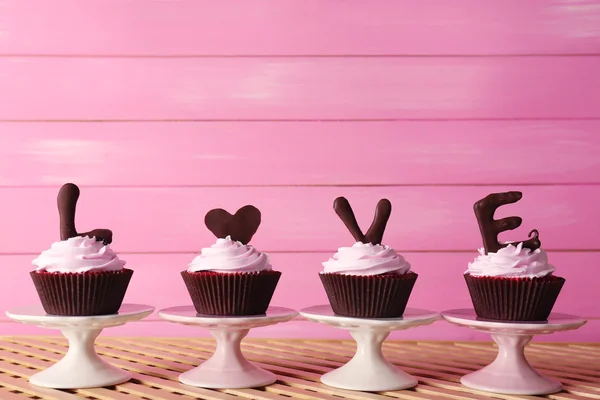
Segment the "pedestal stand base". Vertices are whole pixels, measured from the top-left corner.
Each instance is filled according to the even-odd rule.
[[[399,369],[382,356],[381,345],[390,332],[379,332],[367,330],[351,330],[350,333],[357,343],[357,352],[349,362],[341,367],[323,375],[320,379],[322,383],[333,387],[351,390],[374,391],[388,391],[406,389],[418,385],[417,379]]]
[[[353,358],[342,367],[325,374],[321,378],[321,382],[332,387],[351,390],[370,391],[386,391],[406,389],[418,385],[418,380],[402,371],[387,360],[382,353],[382,344],[391,331],[408,329],[413,327],[430,324],[439,318],[439,314],[425,310],[407,309],[402,318],[386,319],[372,319],[341,317],[334,314],[329,305],[311,307],[301,310],[300,314],[311,321],[319,322],[339,328],[348,330],[357,343],[357,351]]]
[[[125,382],[131,378],[131,374],[111,365],[98,356],[94,347],[94,341],[104,328],[122,325],[128,322],[143,319],[154,311],[153,307],[144,305],[124,304],[118,314],[95,316],[57,316],[47,315],[40,306],[23,307],[8,311],[7,316],[17,321],[53,329],[60,329],[63,335],[68,339],[69,347],[65,356],[55,364],[48,368],[31,376],[29,381],[33,384],[38,386],[57,389],[74,389],[110,386]]]
[[[220,389],[248,388],[265,386],[274,383],[277,379],[275,375],[256,366],[248,361],[241,351],[241,341],[248,333],[251,328],[265,326],[287,321],[297,316],[297,311],[279,307],[270,307],[265,315],[257,316],[221,317],[198,315],[192,306],[180,306],[159,311],[159,316],[168,321],[207,328],[215,338],[217,347],[214,354],[199,366],[180,375],[179,380],[183,383],[191,386]]]
[[[544,395],[558,392],[562,390],[562,384],[555,380],[544,376],[534,370],[525,357],[524,350],[535,334],[547,334],[555,332],[576,329],[584,325],[586,321],[582,318],[565,314],[553,313],[545,322],[504,322],[479,320],[473,310],[465,309],[463,310],[451,310],[441,314],[448,321],[454,324],[472,328],[479,331],[491,333],[491,337],[498,346],[498,355],[492,363],[482,369],[463,377],[460,382],[467,387],[493,393],[523,395]]]
[[[99,357],[94,348],[94,340],[100,334],[101,330],[62,330],[63,335],[69,340],[69,348],[67,354],[58,362],[45,370],[30,376],[30,382],[35,385],[49,388],[66,389],[110,386],[125,382],[131,378],[131,374],[107,363]]]
[[[524,355],[524,347],[533,337],[507,334],[492,334],[492,338],[498,344],[499,353],[494,362],[480,370],[465,376],[461,380],[462,385],[475,389],[494,393],[517,394],[534,394],[538,395],[555,393],[562,390],[562,383],[540,374],[531,367]]]
[[[257,367],[248,361],[243,355],[240,348],[241,340],[249,333],[248,329],[240,330],[214,329],[209,331],[216,338],[217,346],[215,353],[198,367],[180,375],[179,379],[182,383],[193,386],[225,389],[257,387],[269,385],[276,381],[276,376],[272,373]]]

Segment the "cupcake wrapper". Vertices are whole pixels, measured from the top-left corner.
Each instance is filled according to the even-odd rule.
[[[406,308],[410,295],[418,276],[416,273],[411,272],[400,275],[353,276],[334,273],[320,273],[319,275],[334,313],[341,316],[365,318],[396,318],[402,316]]]
[[[464,275],[477,316],[483,319],[507,321],[545,321],[550,314],[566,279],[554,276],[538,278],[507,278],[485,277],[474,277],[468,274]]]
[[[83,316],[116,314],[121,306],[129,283],[133,274],[132,270],[124,269],[119,271],[75,273],[52,273],[31,271],[30,275],[35,286],[45,312],[51,315],[74,316]]]
[[[181,273],[197,313],[205,315],[235,316],[264,314],[269,305],[281,275],[279,271],[265,271],[254,273],[232,273],[200,272],[190,272],[185,271]]]

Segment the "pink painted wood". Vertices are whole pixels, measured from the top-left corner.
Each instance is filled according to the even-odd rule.
[[[279,1],[250,2],[106,0],[35,2],[31,0],[0,1],[0,146],[0,262],[7,266],[0,288],[1,308],[38,301],[29,278],[30,260],[58,238],[55,198],[59,184],[72,180],[84,185],[77,221],[81,228],[111,227],[117,233],[114,247],[136,271],[126,301],[155,303],[159,307],[189,302],[179,274],[195,253],[215,240],[201,223],[206,210],[216,207],[235,208],[251,202],[263,209],[264,222],[253,244],[271,253],[274,265],[285,272],[273,303],[297,308],[326,300],[317,276],[322,260],[352,240],[330,207],[339,194],[349,197],[363,226],[370,222],[376,200],[389,196],[395,207],[384,241],[405,253],[420,276],[410,306],[438,309],[470,306],[462,274],[481,242],[472,209],[472,202],[493,191],[520,189],[526,193],[521,203],[500,209],[498,217],[514,214],[524,217],[524,227],[502,239],[523,239],[530,228],[539,228],[544,248],[550,249],[551,260],[568,280],[555,309],[594,318],[582,330],[549,336],[549,340],[597,340],[600,330],[600,310],[594,298],[597,284],[600,225],[595,205],[600,201],[599,163],[600,77],[600,0],[504,0],[457,0],[451,3],[432,0],[330,1]],[[347,337],[344,332],[305,322],[294,322],[252,332],[256,336],[299,337]],[[106,334],[199,336],[199,330],[161,322],[154,316],[148,321],[110,330]],[[393,336],[410,339],[489,339],[484,335],[440,323]],[[0,320],[4,334],[48,332]]]
[[[240,0],[217,2],[209,0],[152,1],[144,0],[87,0],[83,3],[67,0],[44,2],[32,0],[3,0],[0,21],[0,52],[6,54],[196,55],[200,54],[237,55],[293,55],[484,54],[582,54],[597,53],[600,48],[600,2],[596,0],[576,1],[546,0],[455,0],[451,2],[435,0],[380,0],[375,4],[368,1],[326,1],[308,0],[297,2],[274,0],[251,2]]]
[[[516,185],[510,187],[287,187],[163,188],[83,188],[78,207],[77,225],[80,229],[111,228],[115,233],[114,247],[117,251],[134,252],[195,252],[213,243],[215,239],[204,225],[204,215],[210,209],[220,207],[233,212],[245,204],[253,204],[263,211],[263,222],[252,242],[260,249],[267,251],[329,251],[353,243],[353,239],[332,209],[333,200],[342,194],[349,199],[362,226],[370,225],[377,200],[388,197],[395,206],[383,241],[400,250],[422,251],[459,250],[473,251],[482,244],[472,206],[474,202],[491,192],[524,189],[524,198],[517,204],[499,208],[497,218],[518,214],[524,218],[523,226],[513,233],[504,233],[499,237],[504,240],[523,240],[531,229],[538,228],[545,249],[599,250],[600,225],[596,205],[600,200],[600,186],[545,186],[521,188]],[[58,214],[56,210],[56,194],[59,188],[33,188],[11,189],[0,188],[0,196],[3,205],[0,209],[0,220],[7,228],[0,239],[0,253],[37,253],[58,239]]]
[[[40,58],[8,57],[0,58],[0,90],[11,94],[9,102],[3,102],[0,108],[0,120],[119,120],[225,119],[232,120],[263,119],[364,119],[575,118],[600,118],[600,90],[590,90],[600,86],[600,57],[585,57],[433,58],[429,57],[353,58],[268,58],[69,58],[60,57]]]
[[[405,255],[419,277],[408,306],[437,310],[452,308],[471,307],[470,299],[462,275],[468,263],[476,256],[476,252],[463,253],[413,253]],[[176,305],[192,304],[179,273],[195,255],[187,254],[154,255],[136,254],[122,255],[129,267],[135,270],[125,301],[154,304],[158,309]],[[308,253],[272,254],[272,265],[283,273],[272,304],[295,308],[299,308],[328,302],[317,273],[322,270],[321,262],[326,261],[330,254]],[[557,268],[557,274],[567,279],[554,311],[574,313],[593,318],[600,318],[600,305],[593,300],[600,272],[595,266],[597,257],[596,253],[549,252],[549,259]],[[20,290],[8,299],[0,300],[0,307],[8,308],[13,304],[30,304],[39,301],[28,273],[31,269],[29,256],[2,256],[0,260],[7,267],[4,279],[0,280],[0,292],[5,293],[18,286]],[[313,337],[323,334],[328,335],[334,333],[307,326],[301,328],[295,325],[269,330],[269,335],[301,337],[305,335]],[[446,330],[447,326],[439,324],[437,332],[425,330],[427,336],[408,335],[412,338],[434,338],[446,340],[466,340],[470,338],[470,330]],[[155,329],[162,335],[185,333],[165,322]],[[9,334],[20,332],[20,328],[1,324],[3,330],[8,329]],[[186,335],[201,334],[196,329]],[[155,315],[149,320],[159,320]],[[8,320],[4,316],[0,322]]]
[[[272,185],[378,185],[520,184],[598,183],[600,174],[600,121],[394,121],[390,122],[299,122],[105,123],[0,123],[0,186],[60,185],[68,179],[83,185],[121,186]],[[223,137],[236,145],[224,146]],[[366,150],[365,142],[376,143]],[[150,165],[160,165],[149,173]]]

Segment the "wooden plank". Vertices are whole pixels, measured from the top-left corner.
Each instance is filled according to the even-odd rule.
[[[214,351],[212,343],[207,343],[203,341],[189,349],[182,348],[174,354],[171,354],[173,347],[160,346],[146,346],[128,341],[124,343],[118,344],[114,341],[110,341],[110,348],[125,351],[133,352],[140,355],[148,355],[153,357],[170,361],[177,361],[188,365],[197,366],[200,361],[197,357],[189,355],[189,351],[199,352],[202,359],[210,357]],[[275,366],[298,369],[304,372],[321,374],[327,371],[319,367],[311,364],[307,364],[305,360],[296,361],[296,357],[279,358],[277,352],[267,351],[263,349],[257,351],[250,346],[243,346],[243,350],[247,357],[267,364],[271,366]],[[187,355],[181,354],[185,351]]]
[[[418,400],[416,399],[439,400],[446,399],[450,398],[444,393],[437,394],[432,392],[425,394],[421,392],[422,388],[418,387],[412,390],[416,391],[407,390],[388,392],[380,392],[388,398],[411,399]]]
[[[445,382],[431,378],[431,371],[402,365],[402,368],[408,372],[415,375],[419,378],[420,383],[425,383],[429,386],[421,391],[425,393],[435,393],[448,395],[450,390],[458,390],[461,394],[451,394],[449,398],[468,398],[477,399],[486,398],[477,394],[478,392],[470,390],[455,383],[449,382]],[[319,358],[321,358],[323,353],[329,353],[326,359],[336,359],[340,366],[350,360],[354,350],[348,351],[343,351],[333,345],[334,342],[311,342],[310,347],[306,348],[301,344],[294,344],[293,347],[299,352]],[[521,399],[527,397],[498,395],[500,399]],[[449,377],[449,374],[442,374],[446,381]],[[282,343],[277,342],[277,348],[281,349]],[[420,386],[417,386],[416,390],[420,391]],[[441,375],[437,370],[435,375]],[[452,378],[457,381],[459,377]],[[433,390],[431,386],[437,387]]]
[[[600,16],[600,4],[595,0],[575,2],[505,0],[500,4],[491,0],[461,0],[450,3],[431,0],[380,0],[375,8],[367,1],[353,2],[332,1],[325,3],[313,0],[298,2],[270,0],[254,4],[241,0],[230,1],[224,4],[207,0],[151,1],[88,0],[84,3],[61,0],[39,4],[34,0],[4,0],[2,6],[0,53],[8,54],[21,53],[27,54],[186,55],[208,54],[239,55],[319,54],[333,55],[374,54],[519,54],[542,53],[577,54],[598,52],[600,41],[597,21]]]
[[[600,56],[558,57],[497,58],[457,57],[393,57],[344,59],[338,58],[158,58],[146,59],[134,58],[8,57],[0,58],[0,88],[11,95],[11,101],[0,106],[0,120],[229,120],[448,119],[600,118]],[[45,95],[32,97],[31,88]],[[82,90],[89,94],[82,100]]]
[[[277,394],[265,392],[258,389],[225,389],[224,392],[233,394],[239,397],[250,399],[267,400],[281,400],[281,396]]]
[[[457,352],[465,351],[469,351],[475,354],[478,354],[482,357],[490,357],[493,359],[497,353],[494,349],[485,347],[474,346],[469,343],[457,343],[456,347],[461,349],[456,349]],[[552,351],[548,350],[541,350],[535,347],[528,347],[525,354],[535,360],[538,359],[544,360],[548,355],[552,355]],[[576,358],[579,364],[586,365],[594,364],[597,358],[592,355],[588,356],[584,355],[571,355],[571,357]],[[555,364],[559,365],[567,364],[564,360],[560,359],[553,362]],[[555,353],[553,356],[569,354],[566,352],[561,353]],[[431,346],[430,344],[426,344],[427,346]]]
[[[403,367],[432,368],[436,370],[461,376],[483,367],[491,362],[495,354],[490,357],[482,358],[471,353],[465,354],[464,350],[450,346],[446,343],[438,345],[437,349],[414,345],[409,345],[405,342],[396,342],[387,340],[384,345],[384,352],[389,360]],[[261,342],[252,341],[245,344],[249,346],[266,351],[273,348],[284,357],[298,358],[298,352],[313,358],[312,363],[324,366],[335,367],[339,366],[336,362],[347,362],[349,358],[340,356],[340,354],[352,354],[355,350],[355,344],[348,342],[320,342],[308,341],[304,344],[295,342],[291,344],[281,341],[271,341],[265,344]],[[532,360],[537,368],[546,373],[554,375],[568,385],[578,385],[585,389],[600,390],[600,386],[594,383],[598,378],[586,377],[586,374],[593,374],[589,369],[583,368],[578,369],[562,365],[555,367],[548,360],[552,358],[561,356],[549,354],[542,360]],[[455,362],[448,359],[452,354],[463,361]],[[547,347],[560,352],[556,345],[548,345]],[[445,352],[445,357],[439,357],[439,352]],[[490,350],[491,354],[497,350]],[[450,352],[451,348],[457,351]],[[334,354],[329,354],[330,350]]]
[[[0,388],[0,397],[4,400],[23,400],[24,396],[31,398],[30,396],[22,392],[12,389],[1,387]]]
[[[202,347],[195,346],[186,348],[177,346],[181,341],[166,340],[164,341],[158,340],[142,341],[119,337],[113,338],[109,338],[103,337],[100,342],[105,343],[112,347],[116,345],[121,349],[130,349],[135,352],[148,354],[161,359],[174,360],[178,360],[182,363],[195,366],[199,363],[198,354],[201,360],[209,357],[214,349],[214,345],[211,341],[201,340]],[[308,385],[300,379],[296,379],[288,376],[279,376],[278,381],[295,388],[316,390],[320,393],[340,397],[355,399],[382,399],[380,395],[361,393],[332,388],[321,385],[317,387],[313,385]],[[284,365],[273,360],[271,357],[277,358],[277,353],[270,353],[270,365]],[[247,353],[249,344],[245,340],[243,348]],[[287,354],[281,357],[289,362],[290,358]],[[190,350],[197,352],[196,355],[190,355]],[[302,357],[296,356],[292,358],[302,360]],[[302,370],[306,371],[306,365],[304,365]],[[414,398],[420,398],[417,394]],[[252,354],[261,354],[255,352]]]
[[[211,400],[224,400],[232,398],[232,396],[206,389],[190,387],[176,382],[169,382],[166,380],[171,378],[167,371],[163,371],[158,368],[145,365],[138,365],[126,360],[111,359],[110,362],[118,366],[129,370],[134,371],[133,378],[145,384],[157,387],[172,389],[180,393],[199,396]],[[26,359],[26,362],[39,367],[47,367],[60,358],[53,355],[45,349],[52,347],[54,351],[66,351],[64,340],[61,346],[50,345],[46,342],[42,348],[31,347],[32,341],[14,340],[12,343],[5,346],[13,351],[19,351],[23,354],[33,356],[30,358],[16,356],[18,360]],[[9,359],[15,359],[15,355],[8,355]],[[19,343],[27,343],[30,347],[26,347]],[[40,356],[51,361],[46,361],[39,358]]]
[[[335,388],[316,382],[300,379],[288,376],[280,376],[278,381],[295,388],[302,388],[309,391],[314,391],[320,393],[328,394],[338,398],[342,398],[358,400],[388,400],[384,396],[374,393],[360,392]],[[411,396],[406,398],[412,398]]]
[[[425,366],[428,369],[416,368],[412,365],[408,366],[402,364],[402,368],[406,368],[407,372],[414,374],[418,377],[420,382],[423,383],[423,382],[435,385],[439,385],[442,390],[437,390],[428,388],[427,390],[421,390],[419,385],[415,390],[430,394],[432,393],[447,394],[447,392],[443,390],[446,386],[459,387],[457,385],[450,382],[444,383],[439,383],[439,381],[435,379],[431,379],[430,377],[432,373],[429,370],[429,365]],[[333,342],[320,342],[322,343],[317,343],[315,348],[315,343],[311,343],[311,348],[317,352],[322,351],[326,351],[327,347],[332,348],[331,343]],[[349,350],[351,351],[343,351],[344,356],[339,359],[339,363],[336,362],[336,367],[338,367],[349,361],[352,356],[354,349]],[[478,399],[482,397],[475,394],[466,394],[464,393],[460,395],[464,398]],[[446,380],[448,380],[449,374],[441,374],[438,370],[435,375],[441,376]],[[307,349],[303,349],[302,352],[306,352]],[[314,354],[312,350],[308,354]],[[452,398],[458,398],[455,394]],[[454,380],[458,380],[458,378],[453,378]],[[270,350],[262,350],[268,352]],[[336,352],[340,355],[339,351]],[[325,370],[328,371],[329,367]]]
[[[237,396],[255,399],[277,399],[280,394],[295,395],[295,397],[306,398],[306,395],[301,391],[297,389],[286,387],[282,385],[275,384],[265,388],[266,392],[261,393],[256,390],[250,389],[238,389],[224,390],[225,393],[230,393]],[[147,355],[154,357],[160,360],[176,361],[173,358],[168,356],[168,353],[153,351],[144,353],[136,350],[136,346],[129,345],[125,346],[117,346],[113,343],[107,347],[111,350],[106,350],[106,353],[130,359],[135,362],[143,362],[148,359]],[[177,362],[186,364],[194,367],[198,365],[199,359],[190,358],[186,359],[180,355]],[[313,398],[330,399],[331,397],[326,395],[322,396],[316,396],[312,393]],[[172,369],[174,365],[169,362],[168,365]],[[154,363],[161,367],[160,363],[153,362]],[[302,393],[304,396],[297,396]],[[131,352],[132,355],[126,354]]]
[[[593,397],[576,395],[563,392],[560,392],[555,394],[550,395],[546,396],[550,399],[562,400],[563,399],[567,400],[568,399],[575,399],[580,400],[584,399],[595,398]]]
[[[418,375],[428,369],[434,368],[437,372],[433,375],[447,381],[457,381],[458,377],[471,372],[488,364],[493,358],[480,362],[473,358],[473,354],[465,354],[463,350],[453,348],[447,344],[437,345],[438,351],[433,350],[428,352],[421,347],[418,349],[413,346],[399,357],[395,354],[388,351],[386,352],[388,359],[410,372]],[[600,387],[592,382],[580,382],[578,376],[562,372],[558,373],[551,368],[545,368],[555,356],[548,354],[544,362],[536,366],[541,372],[561,380],[565,385],[565,390],[588,396],[594,396],[600,391]],[[349,358],[346,354],[353,354],[355,346],[347,342],[342,343],[329,341],[325,342],[313,342],[307,343],[307,346],[311,346],[309,350],[303,348],[302,344],[292,345],[296,350],[306,354],[311,354],[317,357],[323,353],[332,353],[342,363],[348,362]],[[444,357],[440,357],[440,353],[448,354],[451,349],[456,353],[457,357],[463,359],[463,365],[474,364],[473,369],[451,368],[446,365],[451,364]],[[388,347],[402,348],[407,347],[405,343],[393,343],[388,342]],[[447,383],[442,383],[437,380],[428,380],[429,384],[445,387]],[[280,352],[283,346],[288,346],[288,343],[275,342],[271,341]],[[484,348],[492,352],[496,352],[489,345]],[[457,378],[450,378],[448,373],[457,375]],[[440,362],[433,362],[436,366],[431,366],[433,358]],[[511,395],[505,398],[512,398]],[[328,358],[333,357],[328,354]]]
[[[258,365],[277,374],[282,374],[300,377],[314,381],[318,381],[319,374],[314,373],[282,366],[276,363],[270,364],[271,358],[260,357],[260,361],[254,356],[250,356],[250,360],[256,361]],[[135,362],[144,362],[147,356],[137,353],[130,352],[110,347],[112,348],[97,348],[99,354],[109,355],[118,358],[122,357]],[[200,358],[206,358],[210,356],[210,352],[202,346],[201,342],[196,342],[192,346],[179,343],[175,346],[184,346],[189,349],[189,354],[198,354],[200,349],[201,352]],[[183,372],[189,368],[184,369],[168,360],[158,360],[154,357],[153,365],[164,368],[167,367],[171,371]],[[55,344],[54,339],[43,339]],[[131,353],[126,355],[124,353]],[[170,372],[165,373],[170,374]]]
[[[305,399],[309,400],[313,399],[332,400],[336,400],[336,397],[326,394],[316,393],[313,391],[309,392],[305,390],[298,388],[291,387],[279,384],[273,384],[265,387],[265,391],[272,392],[276,394],[294,398]]]
[[[581,370],[572,372],[569,368],[562,365],[555,367],[552,361],[553,357],[552,353],[540,354],[541,358],[530,357],[532,352],[528,351],[528,358],[532,365],[542,373],[546,374],[559,380],[565,385],[565,390],[578,392],[587,395],[594,394],[600,391],[600,385],[596,384],[597,378],[587,378],[583,376]],[[466,361],[459,364],[459,369],[446,367],[447,363],[442,366],[434,362],[436,369],[442,368],[447,371],[452,371],[464,375],[482,367],[488,364],[494,358],[480,357],[470,352],[468,362],[465,360],[465,356],[464,349],[454,348],[454,353],[456,357],[461,358]],[[399,358],[395,358],[393,354],[388,352],[388,356],[390,360],[402,363],[403,365],[422,366],[432,361],[421,362],[415,361],[416,357],[412,354],[404,354]],[[430,352],[432,357],[437,357],[435,350]],[[490,351],[494,357],[497,350],[494,349]],[[466,370],[463,368],[469,368],[469,364],[474,364],[471,369]],[[424,351],[422,347],[417,351]],[[530,346],[527,350],[531,350]]]
[[[0,123],[0,172],[0,185],[5,186],[27,186],[60,185],[68,178],[86,186],[139,186],[358,185],[421,185],[598,183],[600,164],[596,156],[600,150],[600,121],[366,121],[360,122],[253,122],[51,123]],[[535,143],[535,152],[528,146],[517,145],[525,136],[528,143]],[[373,143],[369,151],[365,151],[365,143]],[[238,147],[231,143],[245,143]]]
[[[79,389],[75,392],[83,396],[95,398],[102,400],[132,400],[138,396],[132,396],[127,393],[123,393],[119,391],[110,389],[102,388],[95,388],[91,389]],[[167,400],[169,399],[162,398],[161,400]]]
[[[131,397],[113,390],[109,390],[104,388],[94,388],[90,389],[78,389],[76,392],[88,397],[95,399],[106,400],[126,400],[131,399]],[[14,374],[28,380],[33,373],[40,371],[36,370],[33,370],[16,365],[3,362],[0,365],[0,370],[6,374]],[[39,388],[46,393],[39,393],[44,399],[47,396],[58,399],[69,399],[77,397],[61,391],[49,389]],[[33,366],[40,370],[38,360],[30,360],[18,355],[9,355],[8,357],[14,361],[19,360],[29,366]],[[44,362],[42,365],[46,367],[50,366],[53,362]],[[0,378],[0,382],[3,382],[4,378]]]
[[[164,369],[161,375],[173,379],[181,373],[190,368],[181,369],[181,365],[171,362],[156,359],[152,359],[142,354],[125,351],[114,348],[107,348],[100,346],[96,346],[96,350],[100,355],[113,358],[115,366],[123,366],[130,370],[145,373],[149,368],[156,369]],[[41,352],[48,350],[52,350],[56,351],[65,347],[65,341],[61,339],[57,340],[49,339],[42,343],[41,340],[31,339],[24,341],[16,339],[10,339],[14,346],[20,346],[20,344],[28,343]],[[275,400],[279,398],[278,395],[261,391],[254,389],[225,389],[223,392],[243,397],[262,400]],[[143,371],[138,369],[140,364],[144,365]]]
[[[459,400],[464,399],[471,399],[478,400],[489,399],[489,396],[480,392],[469,389],[463,386],[455,386],[451,388],[438,388],[430,386],[420,387],[417,386],[416,390],[428,395],[443,395],[447,398]],[[522,399],[527,398],[520,396],[511,396],[509,397],[500,395],[494,397],[501,399]]]
[[[46,400],[74,400],[81,397],[67,393],[61,392],[57,390],[41,388],[33,388],[27,381],[4,375],[0,375],[3,385],[12,389],[18,390],[26,394],[28,397],[39,398]]]
[[[550,352],[543,353],[543,352],[538,353],[538,357],[532,357],[532,347],[527,347],[527,356],[532,365],[541,372],[561,381],[564,385],[566,391],[587,396],[591,396],[600,395],[600,385],[597,384],[597,379],[590,379],[581,375],[581,371],[575,371],[574,373],[565,372],[571,370],[567,365],[565,368],[564,364],[570,364],[554,360],[561,355],[554,355]],[[458,344],[461,347],[447,348],[442,348],[446,351],[452,352],[457,359],[463,359],[467,354],[471,363],[481,363],[475,369],[481,368],[491,362],[496,355],[497,350],[490,347],[464,345]],[[590,364],[580,359],[571,356],[571,364],[575,364],[590,368],[594,368],[596,364]],[[476,352],[473,350],[481,350],[481,352]],[[576,364],[572,361],[577,359]],[[443,349],[438,346],[439,350]],[[427,346],[431,347],[428,343]]]
[[[138,398],[171,400],[186,395],[199,398],[218,399],[237,397],[274,400],[283,397],[305,399],[317,398],[322,399],[346,398],[355,400],[392,398],[403,399],[489,399],[489,394],[468,389],[458,383],[460,376],[484,365],[496,350],[489,343],[415,342],[403,342],[385,341],[385,352],[388,358],[403,369],[419,378],[419,385],[410,390],[376,393],[366,393],[340,390],[322,385],[318,381],[321,374],[348,361],[354,352],[353,341],[275,340],[244,340],[243,352],[257,364],[278,374],[278,382],[266,388],[216,391],[190,387],[177,382],[177,375],[211,354],[214,348],[214,341],[201,339],[109,338],[101,337],[96,345],[97,351],[118,365],[134,371],[134,380],[116,387],[78,390],[72,393],[42,389],[41,396],[37,392],[25,391],[30,386],[24,381],[33,371],[46,367],[59,358],[67,347],[63,337],[35,337],[3,338],[0,343],[0,393],[6,388],[45,398],[69,399],[74,398],[103,399]],[[533,344],[527,350],[537,350],[529,355],[541,371],[562,380],[566,391],[543,397],[558,400],[596,398],[600,396],[597,380],[589,379],[594,373],[597,365],[578,362],[584,354],[579,351],[588,348],[593,354],[598,346],[578,345],[573,350],[569,345]],[[503,400],[521,400],[539,398],[533,396],[493,395]],[[562,360],[559,365],[552,362],[558,359]],[[54,392],[59,397],[51,397]]]
[[[279,365],[279,363],[272,363],[271,358],[259,357],[263,362],[267,362],[272,370],[280,372],[284,372],[287,368],[283,369]],[[307,372],[305,368],[299,370],[302,371],[302,376],[305,379],[314,379],[323,372],[327,372],[329,368],[323,370],[316,374]],[[198,350],[198,346],[203,347],[200,343],[195,344],[193,347],[184,345],[180,343],[175,344],[188,349],[192,351]],[[479,396],[473,395],[467,395],[463,398],[470,398],[477,399],[484,398]],[[423,372],[424,371],[413,368],[406,371],[413,373]],[[341,363],[337,364],[338,367],[342,365],[343,363],[348,361],[350,357],[348,357]],[[456,386],[449,383],[441,385],[443,386],[448,386],[448,385],[456,387]],[[426,379],[427,381],[432,382],[436,382],[436,380],[430,379]],[[250,360],[257,360],[254,356],[250,356]],[[419,376],[420,381],[421,380],[425,379],[421,376]]]
[[[31,374],[38,371],[29,369],[22,365],[28,365],[31,363],[27,360],[22,360],[27,358],[20,355],[9,354],[7,358],[3,351],[0,363],[0,384],[10,389],[18,391],[30,397],[37,397],[49,400],[73,400],[79,398],[76,395],[58,390],[39,387],[29,384],[28,379]],[[10,362],[20,362],[16,365]]]
[[[574,344],[570,344],[566,345],[566,349],[570,351],[575,351],[586,354],[593,353],[599,354],[600,352],[600,348],[592,345],[583,343],[580,344],[576,343],[572,343]],[[544,346],[542,344],[538,344],[539,348],[540,347]]]
[[[452,187],[231,187],[189,188],[83,188],[78,207],[78,227],[89,229],[102,225],[111,228],[115,234],[113,249],[123,252],[182,252],[195,253],[215,242],[214,236],[203,225],[205,213],[210,209],[220,207],[233,211],[246,204],[254,204],[262,211],[263,221],[252,242],[258,249],[268,252],[326,252],[320,261],[325,261],[338,247],[351,245],[354,241],[332,209],[333,200],[340,195],[346,196],[352,204],[360,224],[364,227],[371,222],[374,208],[378,200],[385,197],[391,200],[394,209],[383,241],[401,251],[471,252],[457,268],[460,274],[467,262],[472,260],[481,244],[481,238],[472,209],[473,202],[492,192],[522,189],[525,195],[519,203],[499,208],[497,218],[518,214],[524,218],[523,226],[517,230],[500,235],[501,240],[523,240],[531,229],[538,228],[545,250],[600,250],[596,237],[600,236],[600,219],[593,206],[600,201],[600,185],[546,186],[528,187],[512,186],[467,186],[459,189]],[[0,245],[0,253],[9,254],[21,253],[36,254],[58,239],[58,214],[56,208],[57,187],[47,188],[0,188],[0,196],[4,205],[0,210],[0,218],[6,226],[11,226],[11,235],[4,235]],[[23,214],[14,210],[27,210],[27,223],[23,223]]]
[[[439,351],[447,349],[449,347],[429,346],[419,346],[410,350],[402,350],[401,357],[411,357],[413,352],[418,352],[423,355],[430,354],[432,358],[429,362],[440,368],[448,366],[468,369],[472,372],[487,365],[493,360],[496,355],[497,350],[495,348],[491,349],[486,348],[485,352],[477,352],[466,350],[463,347],[453,346],[453,350],[447,350],[447,359],[439,359],[435,357]],[[574,367],[569,364],[558,361],[548,362],[548,358],[553,356],[551,352],[546,353],[549,357],[544,357],[545,353],[538,356],[530,351],[533,347],[531,346],[526,349],[528,359],[535,367],[539,367],[556,372],[569,379],[577,379],[583,382],[588,381],[592,383],[598,379],[598,373],[588,369]],[[397,353],[400,352],[398,343],[388,341],[384,346],[384,353],[389,351]],[[467,354],[469,355],[468,362],[464,361]],[[561,352],[561,357],[565,354]],[[554,345],[553,349],[558,346]],[[448,359],[452,357],[452,361]]]
[[[158,388],[154,388],[144,385],[139,381],[134,380],[121,384],[119,384],[113,392],[117,391],[125,393],[129,396],[131,396],[127,398],[144,398],[152,400],[169,400],[180,399],[181,395],[176,394],[165,391]],[[113,400],[109,398],[108,400]]]

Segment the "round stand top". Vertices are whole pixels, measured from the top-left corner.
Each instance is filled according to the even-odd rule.
[[[9,318],[19,322],[36,325],[49,328],[61,329],[66,328],[95,328],[99,329],[109,327],[122,325],[128,322],[142,319],[150,315],[154,311],[154,307],[148,305],[134,304],[123,304],[117,314],[86,316],[69,316],[47,315],[41,304],[37,305],[18,307],[7,311],[6,314]]]
[[[426,310],[411,308],[406,309],[403,316],[398,318],[359,318],[340,316],[335,314],[330,305],[319,305],[306,308],[300,310],[300,315],[314,322],[319,322],[336,327],[344,329],[377,328],[384,330],[400,330],[418,326],[431,324],[440,318],[439,313]]]
[[[449,322],[461,326],[469,327],[480,331],[492,333],[506,333],[532,335],[539,334],[548,334],[560,331],[573,330],[582,326],[587,322],[584,318],[572,315],[559,313],[551,313],[549,317],[546,321],[521,321],[509,322],[479,319],[473,309],[455,309],[443,312],[442,317]]]
[[[233,328],[248,329],[271,325],[291,320],[298,315],[297,311],[288,308],[280,307],[268,307],[266,314],[245,316],[224,316],[206,315],[198,314],[192,305],[186,306],[179,306],[163,309],[158,312],[159,316],[168,321],[182,324],[207,328]]]

